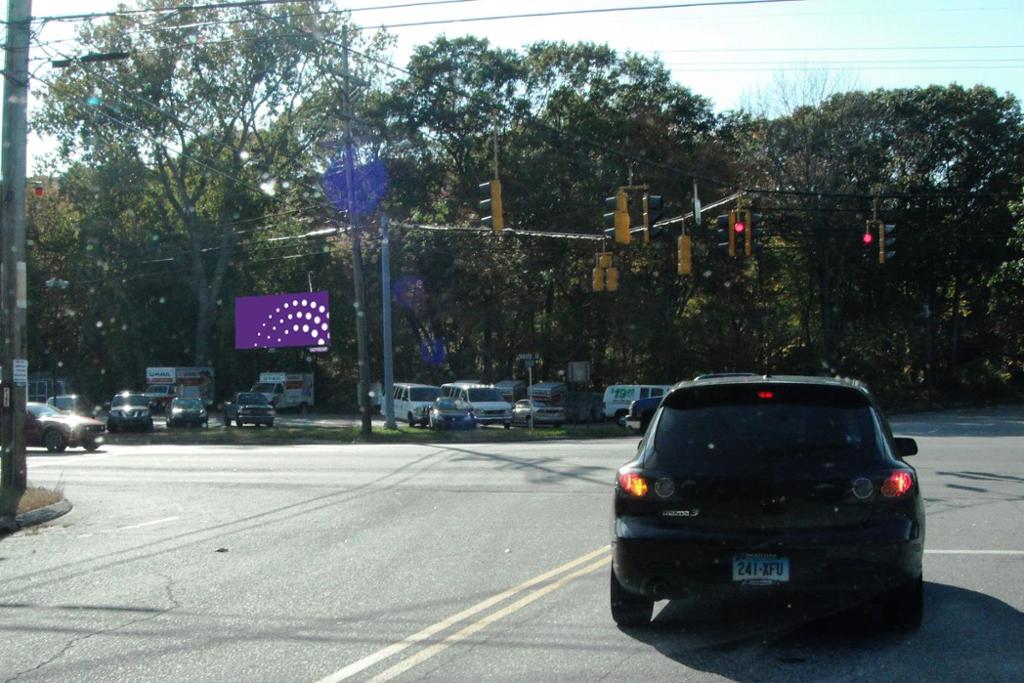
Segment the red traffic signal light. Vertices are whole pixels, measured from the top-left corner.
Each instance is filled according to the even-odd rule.
[[[734,223],[733,229],[737,233],[743,233],[745,230],[745,223],[741,222],[742,221],[738,221]]]
[[[869,232],[866,231],[862,237],[862,241],[864,245],[870,245],[873,243],[874,239],[873,235]]]

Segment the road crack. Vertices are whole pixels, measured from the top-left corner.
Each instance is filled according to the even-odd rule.
[[[96,630],[73,637],[57,652],[32,668],[20,671],[10,678],[5,679],[3,683],[12,683],[25,676],[37,672],[53,663],[62,657],[75,646],[96,636],[114,633],[131,626],[153,620],[180,608],[181,604],[175,596],[173,588],[174,580],[165,574],[158,574],[164,581],[164,594],[170,606],[154,613],[131,619],[118,625]]]

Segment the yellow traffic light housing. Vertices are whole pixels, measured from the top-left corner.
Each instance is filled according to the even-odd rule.
[[[618,287],[618,271],[612,264],[612,252],[598,252],[595,259],[596,264],[592,272],[592,288],[594,292],[603,291],[616,291]]]
[[[689,235],[683,234],[678,239],[678,273],[681,275],[688,275],[692,274],[692,240]]]
[[[616,267],[612,266],[605,270],[605,287],[607,291],[617,291],[618,287],[618,283],[619,273]]]
[[[500,180],[494,179],[487,183],[479,184],[479,190],[488,192],[489,198],[479,202],[481,214],[489,211],[491,215],[486,215],[482,217],[481,222],[486,226],[491,228],[495,234],[501,235],[504,228],[501,188]]]

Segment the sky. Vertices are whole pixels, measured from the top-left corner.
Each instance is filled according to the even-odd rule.
[[[371,9],[419,0],[336,0],[338,8],[353,9],[354,22],[368,28],[386,25],[397,40],[391,60],[403,66],[414,48],[440,35],[451,37],[473,35],[487,38],[493,45],[514,50],[535,41],[602,42],[621,52],[629,51],[661,58],[677,82],[710,99],[717,111],[761,107],[783,83],[793,84],[825,79],[833,90],[892,88],[957,83],[968,87],[979,83],[1024,99],[1024,0],[801,0],[709,6],[707,0],[686,3],[669,0],[461,0],[395,9]],[[109,11],[120,3],[111,0],[33,0],[34,17]],[[395,26],[406,23],[602,8],[634,8],[630,11],[492,20],[411,27]],[[47,21],[40,30],[40,41],[68,40],[53,46],[64,52],[73,52],[73,22]],[[29,150],[30,160],[47,151],[48,143],[32,138]],[[38,74],[46,78],[45,64]],[[684,4],[705,6],[671,7]]]

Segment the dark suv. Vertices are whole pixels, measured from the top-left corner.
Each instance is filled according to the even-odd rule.
[[[920,624],[922,609],[922,559],[926,521],[916,471],[902,460],[918,451],[914,439],[896,439],[868,389],[858,382],[808,377],[734,377],[679,383],[664,397],[634,459],[619,469],[615,493],[610,611],[620,626],[649,622],[655,600],[679,598],[697,589],[715,587],[731,590],[815,589],[879,596],[886,618],[898,626],[912,628]]]

